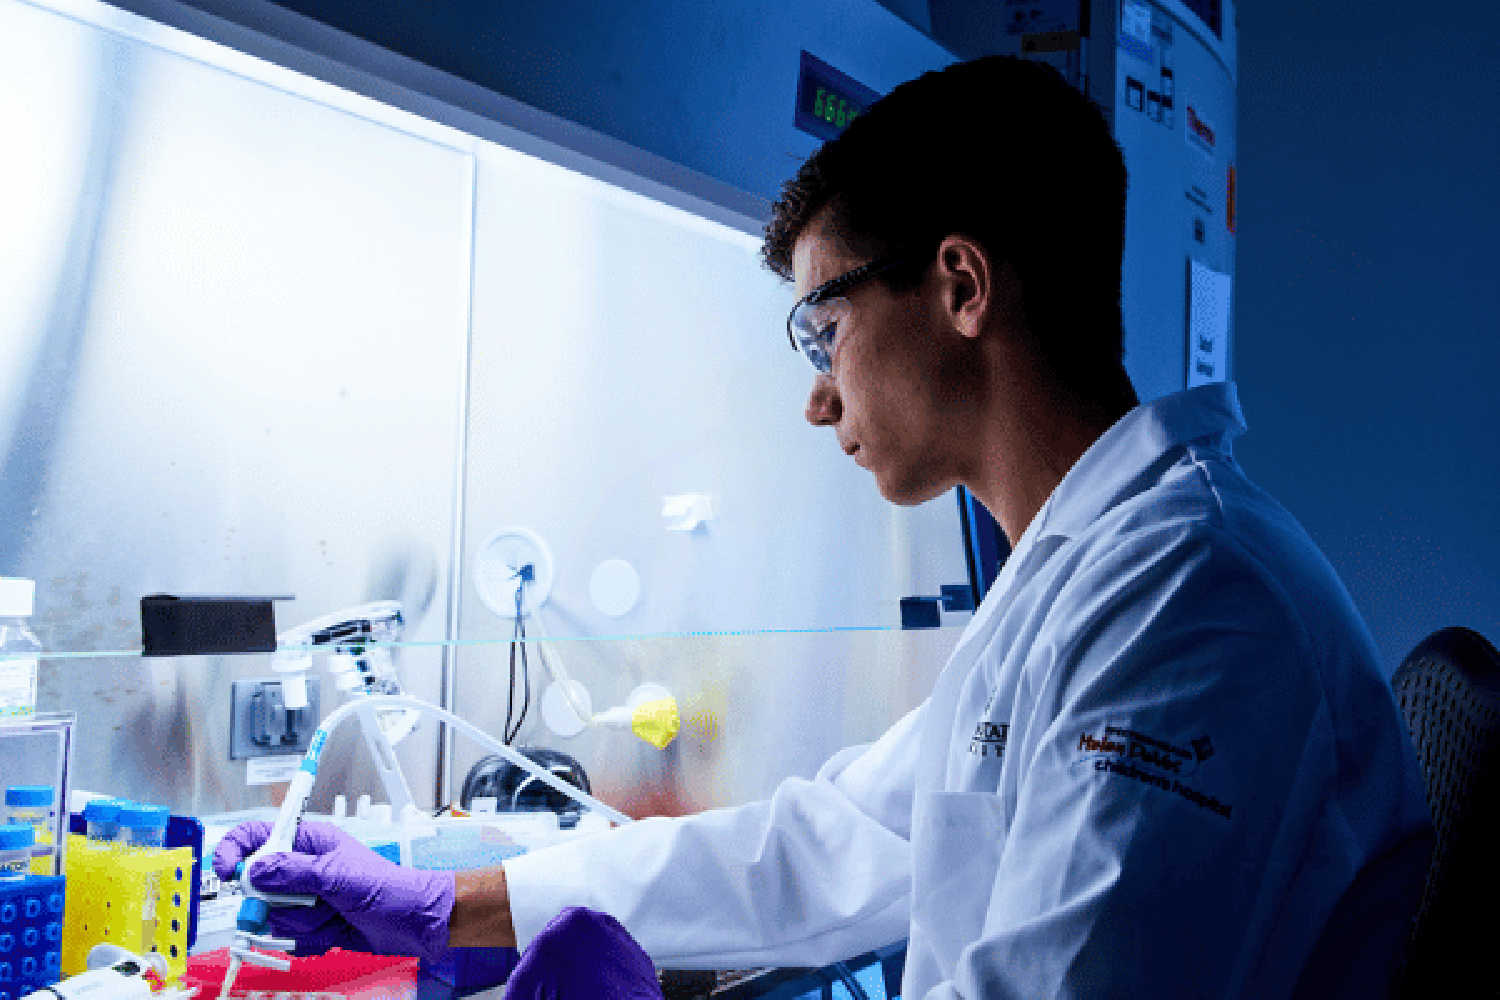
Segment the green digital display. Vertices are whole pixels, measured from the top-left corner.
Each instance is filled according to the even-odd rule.
[[[826,140],[834,138],[879,98],[878,94],[803,51],[795,118],[796,127],[818,138]]]
[[[841,130],[847,126],[863,109],[853,104],[844,96],[821,86],[816,88],[811,111],[814,117],[819,118]]]

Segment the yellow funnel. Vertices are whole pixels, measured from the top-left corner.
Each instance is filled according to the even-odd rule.
[[[638,736],[660,749],[664,749],[676,736],[680,729],[678,706],[674,698],[669,697],[645,702],[635,707],[632,713],[631,722],[632,731]]]

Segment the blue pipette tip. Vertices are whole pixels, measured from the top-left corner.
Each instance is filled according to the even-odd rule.
[[[237,917],[236,926],[239,931],[259,935],[263,933],[268,925],[270,907],[264,900],[248,897],[241,904]]]
[[[264,900],[247,895],[241,904],[236,921],[237,930],[257,935],[263,934],[267,928],[270,908],[269,904]],[[236,877],[243,884],[246,878],[247,862],[241,861],[236,868]]]

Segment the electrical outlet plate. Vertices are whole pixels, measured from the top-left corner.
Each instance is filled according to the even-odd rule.
[[[296,741],[282,742],[287,733],[286,712],[282,705],[281,678],[272,678],[237,680],[233,682],[232,695],[229,756],[231,760],[241,760],[257,757],[304,754],[320,720],[319,709],[319,678],[309,676],[306,680],[308,705],[300,711],[291,729],[295,733]]]

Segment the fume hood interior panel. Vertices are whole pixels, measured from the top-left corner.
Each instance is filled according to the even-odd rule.
[[[408,690],[498,732],[506,720],[513,621],[480,600],[472,573],[478,545],[496,529],[519,525],[545,538],[557,559],[553,596],[528,633],[543,636],[602,709],[645,680],[666,684],[682,705],[683,735],[664,753],[621,731],[590,731],[568,742],[545,730],[536,708],[548,677],[531,656],[531,709],[517,739],[566,748],[630,812],[683,811],[763,797],[787,774],[809,775],[838,747],[873,739],[924,697],[967,615],[931,632],[900,632],[898,600],[968,579],[954,497],[897,509],[801,414],[813,372],[784,339],[791,291],[756,260],[764,206],[817,142],[792,126],[797,66],[805,50],[878,92],[952,59],[939,45],[877,4],[779,5],[786,24],[748,24],[730,141],[713,118],[680,120],[668,143],[647,100],[591,126],[490,91],[269,4],[130,0],[154,17],[89,0],[0,1],[0,129],[15,141],[0,199],[6,267],[0,278],[0,573],[38,580],[38,625],[55,655],[43,660],[40,707],[79,711],[77,787],[129,794],[200,814],[269,803],[274,793],[228,759],[228,705],[234,680],[267,676],[269,656],[141,659],[136,603],[144,593],[295,593],[277,612],[281,628],[369,600],[402,600],[409,623],[397,664]],[[1131,7],[1140,38],[1121,41],[1121,6],[1096,0],[1088,49],[1069,64],[1109,115],[1131,172],[1124,296],[1127,366],[1144,400],[1183,387],[1188,276],[1194,264],[1233,275],[1234,42],[1231,4],[1215,38],[1196,9],[1173,0]],[[423,726],[399,751],[419,802],[448,798],[478,752],[459,743],[445,759],[434,726]],[[353,732],[335,738],[315,801],[379,790]],[[623,615],[600,609],[589,583],[608,560],[627,561],[639,575],[639,600]],[[691,532],[671,530],[668,497],[709,496],[716,516]],[[1169,68],[1173,115],[1150,109]]]
[[[753,220],[732,227],[581,172],[576,151],[563,166],[105,4],[68,0],[46,6],[0,0],[0,96],[0,124],[22,152],[6,163],[4,257],[22,263],[0,279],[3,573],[38,580],[38,629],[48,636],[38,706],[79,711],[77,787],[158,802],[186,814],[215,813],[274,802],[275,786],[247,784],[246,764],[229,760],[232,682],[270,675],[269,655],[141,658],[137,601],[147,593],[296,594],[276,608],[279,629],[370,600],[402,600],[408,625],[396,662],[407,690],[499,732],[514,624],[479,601],[467,562],[486,533],[511,524],[537,531],[556,553],[556,585],[539,630],[603,709],[644,679],[666,684],[680,698],[684,734],[664,753],[620,732],[586,734],[570,745],[544,730],[535,711],[546,680],[532,658],[531,712],[519,740],[561,745],[586,761],[597,786],[645,808],[710,807],[765,794],[787,773],[809,774],[839,746],[874,738],[921,699],[966,615],[931,633],[900,633],[898,599],[967,578],[953,497],[911,510],[893,508],[801,411],[813,373],[784,338],[791,289],[758,265]],[[419,805],[449,797],[473,753],[460,745],[440,789],[437,727],[424,724],[398,751]],[[312,805],[380,790],[353,730],[335,736]],[[592,571],[606,559],[627,559],[640,574],[641,600],[626,616],[601,613],[588,592]],[[671,531],[663,499],[686,492],[713,496],[717,516],[694,532]]]

